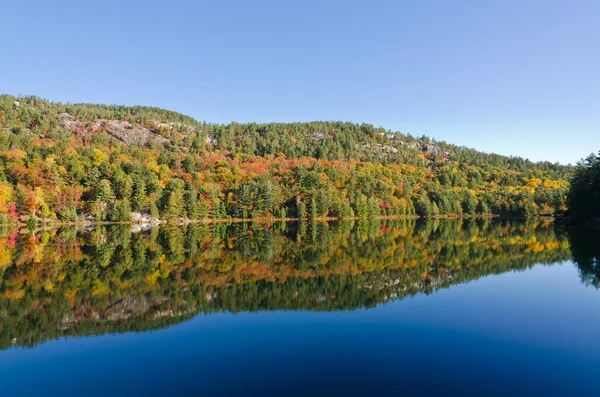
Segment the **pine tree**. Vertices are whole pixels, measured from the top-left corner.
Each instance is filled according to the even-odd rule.
[[[377,217],[381,214],[379,205],[377,201],[374,197],[370,197],[368,200],[368,216],[371,217]]]
[[[208,204],[205,199],[201,196],[200,196],[197,203],[197,211],[198,219],[203,219],[208,217]]]
[[[466,191],[465,191],[463,195],[462,208],[464,213],[468,215],[474,215],[477,209],[477,202],[475,198],[470,192]]]
[[[144,181],[140,176],[135,176],[133,183],[132,206],[133,209],[137,211],[141,211],[144,202],[146,198],[146,185]]]
[[[423,217],[427,217],[432,215],[432,205],[430,200],[425,196],[421,196],[416,202],[415,206],[415,210],[416,214]]]
[[[481,200],[479,203],[478,208],[478,213],[485,215],[489,214],[489,208],[487,203],[485,200]]]
[[[197,202],[197,192],[194,187],[190,184],[188,185],[188,189],[185,194],[185,205],[188,215],[190,219],[200,219],[199,208]]]
[[[315,198],[313,195],[311,198],[309,212],[310,216],[309,214],[310,219],[314,219],[318,217],[317,207]]]
[[[151,202],[150,206],[149,207],[149,214],[151,217],[156,219],[160,218],[160,214],[157,206],[155,202]]]
[[[165,210],[165,214],[166,218],[171,219],[182,217],[184,214],[185,206],[185,202],[182,190],[178,189],[177,190],[171,191],[169,197],[166,209]]]
[[[115,198],[111,185],[110,181],[105,179],[100,180],[95,189],[95,200],[105,203],[111,203]]]
[[[297,218],[300,219],[306,219],[307,215],[307,211],[305,203],[299,198],[301,197],[296,197],[296,206]]]
[[[130,203],[128,199],[123,199],[115,202],[113,208],[111,212],[111,216],[110,220],[116,222],[126,222],[131,221],[131,208]]]

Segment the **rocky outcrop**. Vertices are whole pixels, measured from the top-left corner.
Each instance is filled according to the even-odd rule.
[[[86,123],[78,120],[68,113],[61,113],[58,118],[61,126],[63,128],[79,134],[86,135],[97,131],[102,130],[114,138],[130,146],[148,146],[154,143],[165,145],[169,144],[168,140],[158,134],[159,124],[156,125],[157,130],[134,124],[128,121],[98,119],[92,122]],[[169,125],[164,125],[169,129]]]
[[[154,218],[149,215],[136,212],[132,212],[131,214],[132,220],[134,223],[143,224],[156,225],[161,223],[161,220],[157,218]]]

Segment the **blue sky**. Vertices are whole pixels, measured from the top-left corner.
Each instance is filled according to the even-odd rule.
[[[452,0],[394,1],[117,1],[10,1],[2,5],[0,29],[3,46],[0,64],[0,93],[30,94],[57,101],[153,105],[174,110],[211,122],[342,120],[364,122],[420,136],[424,135],[489,152],[571,164],[600,147],[600,1],[591,0],[456,1]]]

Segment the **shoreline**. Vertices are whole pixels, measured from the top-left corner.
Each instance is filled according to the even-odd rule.
[[[521,217],[509,217],[496,214],[489,214],[487,215],[478,215],[468,216],[448,215],[430,216],[426,217],[417,215],[391,215],[371,217],[318,217],[310,219],[305,219],[289,217],[284,218],[274,217],[242,218],[209,218],[194,220],[189,219],[167,220],[159,220],[148,222],[132,221],[120,222],[98,221],[92,221],[84,220],[75,222],[69,221],[50,221],[38,220],[37,227],[33,230],[45,230],[71,226],[84,228],[86,227],[128,225],[149,228],[163,225],[170,226],[179,226],[191,224],[222,224],[245,223],[255,223],[264,224],[286,222],[305,222],[303,223],[318,222],[357,221],[364,220],[368,221],[375,220],[416,220],[420,219],[439,220],[480,219],[494,219],[498,218],[510,220],[515,219],[542,218],[555,219],[560,217],[557,215],[541,214]],[[0,225],[0,228],[13,229],[27,229],[27,222],[20,221],[15,223],[8,223]]]

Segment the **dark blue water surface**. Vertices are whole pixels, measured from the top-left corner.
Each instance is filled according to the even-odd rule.
[[[600,291],[588,282],[586,287],[576,263],[566,260],[498,272],[394,299],[385,297],[378,302],[357,307],[320,309],[307,307],[260,309],[256,311],[226,309],[206,311],[166,327],[139,332],[112,333],[92,332],[86,337],[65,335],[35,342],[32,346],[20,346],[18,341],[0,353],[0,394],[6,396],[53,395],[319,395],[539,395],[574,396],[600,395]]]

